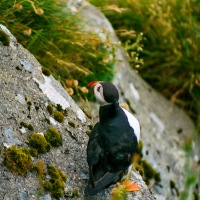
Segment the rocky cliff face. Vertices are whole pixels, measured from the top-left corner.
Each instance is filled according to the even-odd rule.
[[[42,74],[41,67],[37,60],[25,49],[17,42],[15,38],[4,26],[0,25],[0,30],[4,31],[10,40],[7,46],[0,41],[0,90],[1,92],[0,101],[0,172],[1,176],[0,181],[0,200],[11,200],[18,199],[22,200],[43,199],[48,200],[57,195],[55,185],[59,186],[64,195],[61,199],[91,199],[84,196],[84,190],[88,177],[88,172],[86,160],[86,147],[88,138],[85,132],[90,129],[91,122],[57,81],[51,76],[47,77]],[[38,133],[44,140],[44,135],[52,127],[57,130],[62,136],[62,143],[54,147],[53,143],[45,137],[49,145],[36,141],[33,145],[30,141],[30,136],[34,133]],[[133,172],[132,177],[141,187],[141,191],[128,194],[127,199],[154,199],[141,177],[137,172]],[[110,188],[93,199],[104,200],[109,198]],[[20,151],[15,151],[9,147],[15,146]],[[18,168],[23,169],[21,173],[26,176],[20,175]],[[60,112],[59,117],[54,116],[56,112]],[[46,191],[43,186],[44,181],[46,184]],[[68,178],[62,177],[63,172]],[[49,186],[51,179],[54,184]],[[44,152],[40,152],[43,147],[45,147]],[[54,193],[49,189],[54,188]],[[35,156],[35,150],[39,152]],[[28,166],[33,166],[29,169],[28,170]],[[31,155],[31,159],[27,159]],[[23,164],[27,158],[25,165]],[[27,174],[24,170],[27,169]],[[58,176],[61,177],[58,181]],[[54,166],[55,168],[49,167]]]

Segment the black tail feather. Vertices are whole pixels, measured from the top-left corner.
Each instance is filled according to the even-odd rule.
[[[95,182],[95,187],[91,187],[93,186],[91,184],[87,185],[87,187],[85,189],[85,195],[88,195],[93,196],[100,192],[111,185],[111,184],[115,183],[119,180],[121,176],[120,176],[122,172],[120,171],[121,172],[113,173],[107,172],[102,178]]]

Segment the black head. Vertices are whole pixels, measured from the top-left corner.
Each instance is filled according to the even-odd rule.
[[[117,102],[118,102],[119,98],[119,93],[117,89],[112,83],[108,82],[102,82],[94,81],[90,83],[89,82],[88,87],[92,89],[96,98],[100,105],[106,105],[111,104]]]

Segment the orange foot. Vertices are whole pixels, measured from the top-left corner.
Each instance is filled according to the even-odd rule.
[[[123,187],[124,187],[127,192],[130,192],[137,191],[141,190],[140,186],[133,182],[134,181],[127,180],[125,180],[120,183]]]

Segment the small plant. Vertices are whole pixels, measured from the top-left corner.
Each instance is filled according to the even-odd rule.
[[[12,173],[14,173],[25,176],[29,170],[33,168],[34,165],[31,157],[27,150],[23,148],[18,148],[15,146],[13,146],[6,149],[5,154],[5,164]]]
[[[62,136],[55,128],[51,127],[44,135],[45,139],[46,137],[47,142],[49,142],[52,146],[57,147],[61,145],[62,141]]]
[[[43,185],[45,189],[45,190],[49,191],[54,198],[58,199],[64,195],[64,191],[65,183],[67,179],[66,175],[62,171],[58,169],[54,166],[53,165],[49,165],[48,167],[47,165],[47,172],[51,177],[50,181],[44,181]]]
[[[54,114],[54,119],[60,123],[62,123],[64,121],[64,117],[63,113],[59,111],[55,111]]]
[[[74,128],[77,126],[76,122],[70,121],[67,123]]]
[[[38,155],[38,151],[34,148],[30,148],[30,150],[29,151],[31,156],[33,157],[37,157]]]
[[[52,104],[48,104],[47,107],[47,109],[50,115],[52,115],[54,111]]]
[[[7,32],[6,34],[3,30],[0,30],[0,40],[3,44],[5,46],[9,46],[10,42],[10,39],[8,35],[7,36]]]
[[[28,124],[27,128],[29,128],[27,129],[33,131],[34,129],[33,125],[29,124]]]
[[[26,123],[22,121],[21,123],[20,121],[20,126],[24,127],[25,128],[29,128],[27,129],[33,131],[34,129],[33,125],[29,124]]]
[[[34,133],[32,134],[31,134],[29,138],[29,142],[30,146],[36,149],[38,153],[44,153],[50,150],[50,145],[45,138],[45,137],[38,133]]]

